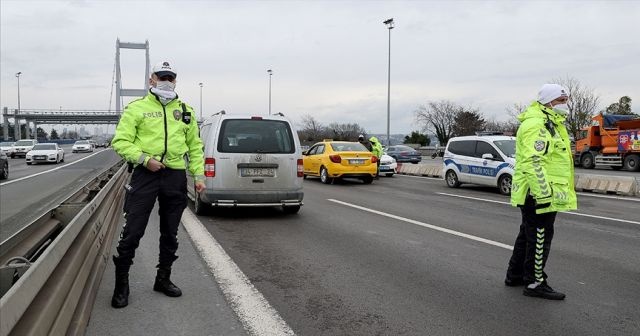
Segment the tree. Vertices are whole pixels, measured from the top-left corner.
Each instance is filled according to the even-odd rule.
[[[330,137],[336,140],[349,141],[353,141],[357,140],[358,136],[361,134],[366,134],[365,128],[360,127],[357,123],[353,123],[341,124],[336,122],[329,124],[328,128],[333,135]]]
[[[453,136],[455,119],[456,114],[463,109],[463,108],[448,100],[442,100],[438,101],[429,101],[426,106],[421,106],[415,111],[416,121],[422,124],[423,130],[433,132],[441,145],[445,145],[452,136]]]
[[[37,127],[36,132],[37,130],[37,139],[48,139],[48,133],[44,131],[41,127]]]
[[[605,111],[606,114],[627,115],[631,115],[635,114],[632,111],[631,107],[631,103],[632,99],[628,96],[622,96],[617,103],[614,103],[608,106]]]
[[[479,113],[478,110],[468,110],[460,109],[456,114],[454,119],[453,132],[454,136],[460,136],[473,135],[477,132],[483,130],[485,127],[485,121]]]
[[[335,122],[326,127],[311,116],[306,115],[302,117],[301,127],[298,132],[298,136],[303,142],[312,143],[327,139],[352,141],[356,141],[359,134],[367,134],[366,130],[356,123],[349,123],[343,124]]]
[[[567,117],[567,128],[569,133],[576,139],[581,128],[591,125],[593,115],[595,113],[599,103],[599,97],[595,94],[593,89],[582,85],[579,80],[572,77],[554,79],[552,82],[562,85],[568,90],[569,98],[567,103],[569,110]]]
[[[59,139],[59,136],[55,128],[54,127],[51,131],[50,135],[50,139],[54,140]]]
[[[305,141],[314,141],[312,142],[318,141],[322,139],[323,133],[325,131],[324,126],[313,117],[309,115],[303,115],[301,125],[299,133],[300,138]]]
[[[67,138],[70,139],[78,139],[79,137],[78,138],[78,133],[74,131],[68,131],[67,134]]]
[[[413,144],[417,143],[421,145],[422,146],[429,146],[430,144],[430,139],[427,135],[414,131],[412,131],[410,136],[405,136],[404,143],[407,144]]]

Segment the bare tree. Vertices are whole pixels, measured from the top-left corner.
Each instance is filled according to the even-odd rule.
[[[416,121],[422,124],[422,129],[435,134],[440,144],[441,145],[445,145],[454,133],[455,115],[464,109],[462,107],[448,100],[441,100],[439,101],[429,101],[426,106],[420,106],[415,112]]]
[[[511,105],[506,107],[505,110],[510,117],[517,122],[518,122],[517,116],[523,112],[525,111],[528,106],[527,104],[518,103],[514,103]]]
[[[595,94],[593,89],[582,85],[580,81],[575,78],[568,76],[564,78],[556,78],[551,82],[563,85],[569,92],[569,99],[567,103],[569,110],[567,117],[567,124],[568,132],[576,139],[581,128],[591,125],[593,115],[597,110],[599,103],[599,97]]]
[[[501,132],[507,135],[515,135],[519,127],[519,122],[515,119],[512,118],[506,121],[499,121],[492,119],[486,122],[484,130],[487,131]]]
[[[327,127],[331,135],[330,137],[335,140],[352,141],[357,141],[359,134],[366,134],[366,130],[356,123],[350,123],[342,124],[333,122]]]

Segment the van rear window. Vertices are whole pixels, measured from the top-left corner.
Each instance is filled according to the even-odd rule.
[[[287,122],[278,120],[238,119],[228,119],[223,121],[220,129],[217,148],[219,152],[228,153],[295,153],[295,148],[293,136],[290,126]]]

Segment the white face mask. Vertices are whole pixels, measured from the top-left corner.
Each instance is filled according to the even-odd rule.
[[[553,111],[561,115],[565,116],[569,113],[569,109],[567,104],[566,103],[564,104],[560,104],[553,106]]]
[[[175,89],[175,83],[173,83],[169,81],[157,81],[156,84],[156,89],[164,91],[174,91]]]

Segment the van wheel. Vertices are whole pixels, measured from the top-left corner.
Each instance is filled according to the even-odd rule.
[[[210,212],[211,208],[212,207],[208,204],[202,201],[200,197],[200,193],[196,192],[195,195],[195,200],[194,204],[195,212],[198,215],[202,215],[200,216],[206,215]]]
[[[456,188],[460,186],[461,184],[459,181],[457,174],[453,170],[449,170],[446,172],[445,179],[448,186],[448,187],[452,188]]]
[[[628,155],[625,159],[623,165],[626,170],[631,171],[637,172],[640,171],[640,156],[635,154],[633,155]]]
[[[327,184],[331,184],[331,183],[333,179],[329,177],[329,175],[327,170],[325,167],[321,167],[320,172],[320,179],[322,183]]]
[[[595,168],[595,165],[593,153],[587,152],[581,157],[581,165],[582,167],[587,169],[591,169]]]
[[[295,205],[297,206],[287,206],[283,207],[283,212],[286,214],[294,214],[298,213],[301,207],[300,205]]]
[[[506,174],[503,174],[498,181],[498,187],[500,191],[501,194],[506,195],[510,195],[511,192],[512,178],[510,175]]]

